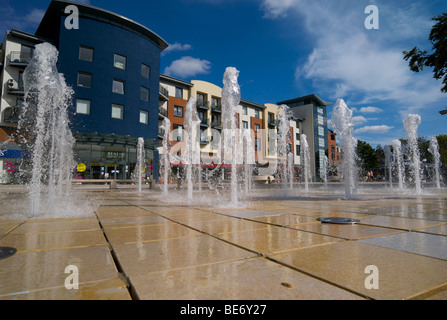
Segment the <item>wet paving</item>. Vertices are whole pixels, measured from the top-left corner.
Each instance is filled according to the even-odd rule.
[[[133,189],[108,190],[100,187],[82,188],[84,199],[78,203],[93,202],[93,210],[84,216],[65,218],[44,217],[28,219],[23,214],[26,210],[26,193],[18,187],[7,191],[1,188],[0,231],[0,247],[14,247],[18,252],[0,260],[0,300],[23,299],[114,299],[119,300],[142,299],[198,299],[261,300],[336,299],[340,300],[385,299],[447,299],[447,194],[445,189],[425,191],[420,197],[403,193],[390,195],[389,190],[367,192],[349,201],[324,190],[306,194],[298,190],[285,196],[275,189],[254,190],[234,208],[216,200],[215,192],[205,192],[191,201],[184,201],[180,195],[164,199],[159,191],[145,189],[140,195]],[[318,221],[321,217],[340,217],[358,219],[356,224],[331,224]]]

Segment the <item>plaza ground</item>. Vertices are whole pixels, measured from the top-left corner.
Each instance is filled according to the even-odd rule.
[[[170,300],[185,299],[244,300],[355,299],[447,299],[447,194],[445,189],[424,190],[424,195],[394,194],[384,186],[351,200],[344,200],[329,190],[305,193],[298,188],[286,196],[280,188],[259,188],[240,201],[238,209],[219,202],[214,191],[205,191],[193,201],[182,201],[181,192],[172,191],[168,201],[160,191],[144,188],[140,195],[132,185],[112,190],[104,186],[76,186],[75,190],[94,205],[94,213],[83,217],[26,219],[18,212],[17,204],[25,202],[26,190],[19,186],[1,186],[0,231],[0,247],[12,247],[18,249],[14,255],[0,260],[0,300],[21,299],[65,299]],[[356,224],[326,224],[315,219],[322,217],[345,217],[361,220]],[[79,283],[78,289],[66,289],[74,274],[67,266],[75,266]]]

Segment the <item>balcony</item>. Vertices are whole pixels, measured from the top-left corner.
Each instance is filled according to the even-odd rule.
[[[220,104],[213,104],[211,107],[212,112],[221,113],[222,113],[221,106]]]
[[[198,100],[197,103],[197,108],[205,110],[209,110],[210,106],[210,105],[209,101]]]
[[[276,127],[277,125],[277,120],[276,120],[273,118],[268,118],[268,125],[271,126]]]
[[[168,117],[168,112],[167,108],[165,108],[161,106],[159,108],[159,116],[163,117],[161,118]]]
[[[158,138],[162,139],[164,138],[165,130],[164,128],[159,127],[158,130]]]
[[[164,87],[161,85],[159,85],[159,97],[166,101],[169,100],[169,96],[168,89]]]
[[[23,83],[17,83],[13,81],[15,80],[10,79],[7,84],[7,92],[8,94],[17,95],[24,95],[24,88]]]
[[[209,123],[207,118],[205,118],[201,120],[200,126],[203,127],[207,127],[209,126],[208,122]]]
[[[12,66],[27,66],[31,60],[32,56],[32,54],[31,52],[11,51],[10,53],[9,60],[9,64]]]
[[[13,106],[15,107],[7,107],[4,111],[3,117],[3,121],[6,122],[19,123],[20,109],[18,106]]]
[[[213,128],[220,130],[222,130],[222,124],[220,120],[219,121],[215,120],[216,121],[212,121],[211,126]]]

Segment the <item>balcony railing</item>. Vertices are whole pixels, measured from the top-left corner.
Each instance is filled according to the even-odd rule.
[[[273,126],[277,126],[277,120],[276,120],[273,118],[269,118],[268,121],[268,125]]]
[[[197,108],[208,110],[210,105],[209,101],[204,101],[200,100],[198,101],[197,102]]]
[[[208,127],[208,120],[209,119],[205,118],[201,120],[200,126],[204,126]]]
[[[159,92],[164,96],[165,96],[167,99],[169,95],[168,91],[169,90],[161,85],[159,85]]]
[[[13,106],[15,107],[9,107],[4,110],[3,118],[4,122],[18,122],[19,120],[20,112],[20,108],[17,106]]]
[[[221,105],[219,104],[213,104],[211,106],[211,110],[214,112],[222,113],[220,112],[222,112],[221,107]]]
[[[215,121],[217,120],[213,121],[212,120],[211,126],[214,128],[218,129],[222,129],[222,126],[221,121]]]
[[[168,117],[168,113],[167,108],[159,107],[159,114],[165,117]]]
[[[32,53],[30,52],[12,51],[10,52],[9,61],[10,65],[15,65],[22,66],[27,65],[30,61],[32,57]]]
[[[22,82],[18,83],[14,82],[11,78],[8,82],[7,87],[7,93],[10,94],[19,95],[23,95],[24,93],[24,86]]]
[[[165,133],[165,129],[164,128],[160,128],[159,126],[158,131],[158,137],[163,138]]]

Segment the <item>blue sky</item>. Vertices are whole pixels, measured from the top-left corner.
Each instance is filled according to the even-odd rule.
[[[420,73],[411,73],[401,51],[413,49],[414,45],[430,51],[431,47],[428,37],[432,24],[431,18],[447,11],[446,0],[409,1],[383,0],[157,0],[143,1],[85,0],[79,1],[117,13],[144,25],[165,39],[171,46],[162,53],[161,64],[162,73],[185,80],[203,80],[222,86],[222,78],[226,67],[233,66],[240,71],[239,82],[243,99],[261,104],[272,103],[308,94],[315,93],[325,101],[335,103],[337,98],[342,98],[350,108],[354,110],[355,137],[368,142],[373,146],[391,144],[392,139],[407,137],[402,122],[410,112],[421,114],[422,122],[418,131],[420,135],[429,138],[434,135],[447,134],[447,115],[441,116],[439,111],[447,108],[447,94],[440,92],[441,82],[434,79],[432,71],[428,69]],[[33,34],[50,0],[0,0],[0,31],[3,35],[6,29],[16,28]],[[368,15],[364,12],[367,5],[375,5],[379,12],[379,29],[366,30],[364,22]],[[329,119],[333,107],[328,107]]]

